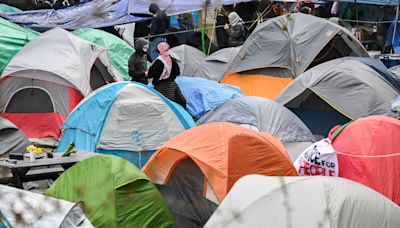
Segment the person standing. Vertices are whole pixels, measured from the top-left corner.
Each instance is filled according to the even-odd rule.
[[[245,36],[244,25],[242,20],[239,15],[235,12],[231,12],[228,16],[229,21],[229,25],[225,23],[224,29],[228,31],[229,36],[228,43],[230,47],[235,47],[239,46],[243,44],[245,40]]]
[[[164,11],[160,9],[158,5],[154,3],[150,3],[149,10],[153,15],[150,26],[150,57],[151,61],[154,61],[158,56],[157,48],[158,44],[162,42],[166,42],[166,37],[162,34],[166,34],[169,29],[169,23],[170,25],[169,19],[165,12]]]
[[[140,38],[135,41],[134,45],[135,53],[132,54],[128,61],[128,72],[131,77],[132,77],[132,81],[139,82],[147,85],[148,84],[147,71],[147,53],[149,45],[149,43],[146,39],[142,38]]]
[[[226,48],[229,46],[228,43],[229,34],[228,33],[223,27],[224,25],[229,23],[227,10],[223,7],[222,7],[218,14],[216,18],[216,36],[219,49]]]
[[[159,51],[159,55],[156,59],[152,64],[149,70],[148,77],[153,79],[152,83],[153,83],[155,89],[169,99],[179,104],[186,109],[186,100],[182,94],[175,80],[175,79],[180,73],[179,65],[177,64],[176,60],[171,57],[169,53],[169,46],[166,42],[162,42],[158,44],[157,49]]]

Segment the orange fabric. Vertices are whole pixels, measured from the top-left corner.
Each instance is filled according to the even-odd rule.
[[[293,79],[290,77],[283,78],[275,77],[264,75],[252,75],[232,73],[222,80],[221,82],[227,84],[238,86],[246,96],[257,96],[264,97],[270,99],[275,99],[280,93]]]
[[[168,159],[173,159],[176,163],[181,156],[178,151],[192,159],[199,167],[202,171],[210,184],[220,202],[224,199],[234,183],[241,177],[248,174],[260,174],[274,176],[280,175],[285,176],[296,176],[297,174],[287,153],[282,143],[276,138],[270,134],[266,133],[253,132],[237,125],[229,123],[211,123],[193,128],[180,134],[169,141],[159,150],[156,152],[143,169],[143,172],[151,179],[158,179],[162,176],[165,176],[165,170],[162,166],[166,163],[171,163]]]
[[[361,183],[379,192],[387,197],[400,206],[400,148],[399,144],[400,134],[400,120],[385,116],[371,116],[364,118],[360,118],[346,127],[335,139],[332,144],[338,154],[339,170],[339,176]]]

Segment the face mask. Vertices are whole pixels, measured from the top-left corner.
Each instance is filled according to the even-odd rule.
[[[149,46],[147,45],[146,45],[142,48],[143,52],[147,52]]]

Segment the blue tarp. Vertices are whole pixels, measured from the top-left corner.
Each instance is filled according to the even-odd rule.
[[[389,71],[386,67],[379,59],[375,59],[362,57],[345,57],[342,59],[354,60],[358,61],[366,65],[367,65],[373,69],[377,72],[391,85],[400,93],[400,82],[395,79],[395,77],[392,72]]]
[[[151,1],[147,0],[95,0],[56,10],[52,9],[44,10],[18,12],[0,13],[0,16],[18,24],[23,24],[35,29],[42,30],[55,27],[60,27],[66,29],[73,30],[81,28],[98,28],[130,23],[139,21],[149,19],[151,16],[148,10]],[[167,11],[168,15],[173,15],[186,12],[191,12],[205,7],[205,0],[172,0],[170,1],[158,1],[159,5],[161,9],[168,7]],[[247,1],[249,0],[210,0],[210,7]]]
[[[187,102],[186,108],[191,115],[197,119],[204,115],[208,111],[231,99],[242,97],[243,95],[240,89],[237,87],[232,86],[218,83],[218,82],[196,77],[188,77],[182,76],[175,79],[178,85]]]

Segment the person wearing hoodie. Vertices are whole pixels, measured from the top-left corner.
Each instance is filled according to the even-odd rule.
[[[239,46],[243,44],[245,40],[245,33],[243,21],[240,17],[236,12],[231,12],[228,16],[229,21],[229,25],[225,23],[224,29],[228,31],[229,36],[228,43],[230,47],[235,47]]]
[[[132,54],[128,61],[128,72],[131,77],[132,77],[132,81],[139,82],[147,85],[148,84],[147,71],[147,52],[149,44],[147,40],[143,38],[140,38],[135,41],[134,45],[135,53]]]
[[[150,57],[151,61],[154,61],[158,56],[157,48],[158,44],[162,42],[166,42],[166,38],[164,34],[169,30],[169,26],[170,22],[168,17],[164,11],[160,9],[158,5],[154,3],[150,3],[149,10],[153,15],[150,26]]]
[[[175,79],[180,73],[179,65],[177,64],[176,60],[171,57],[169,53],[169,45],[165,42],[161,42],[157,48],[160,54],[157,58],[152,64],[149,70],[148,77],[153,79],[152,83],[153,83],[155,89],[169,99],[179,104],[184,108],[186,108],[186,100],[182,94],[175,80]]]

